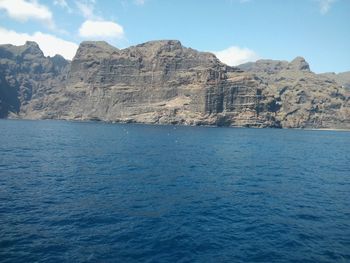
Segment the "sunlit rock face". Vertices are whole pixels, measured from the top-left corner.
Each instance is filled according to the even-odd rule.
[[[265,82],[269,87],[263,91],[266,97],[270,96],[278,104],[275,108],[276,118],[280,122],[282,127],[297,128],[341,128],[350,129],[350,94],[349,90],[334,78],[329,77],[327,74],[316,74],[311,71],[309,65],[304,58],[296,57],[292,62],[272,60],[260,60],[254,63],[246,63],[237,67],[256,75]]]
[[[124,49],[118,49],[104,42],[82,42],[72,62],[66,61],[62,56],[45,57],[37,45],[28,41],[24,46],[0,45],[0,117],[40,119],[100,120],[107,121],[170,124],[265,127],[303,127],[326,128],[349,128],[349,95],[345,89],[330,77],[313,74],[304,58],[298,57],[291,62],[266,60],[245,64],[237,68],[228,66],[220,62],[213,54],[184,47],[176,40],[150,41],[149,42]]]

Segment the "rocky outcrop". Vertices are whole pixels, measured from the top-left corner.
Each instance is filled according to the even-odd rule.
[[[24,46],[0,45],[0,117],[4,118],[12,114],[20,114],[27,111],[28,105],[35,103],[37,107],[49,95],[60,92],[63,87],[69,67],[69,62],[59,55],[52,57],[45,57],[43,53],[35,42],[27,42]]]
[[[262,74],[274,74],[279,73],[279,72],[288,70],[292,72],[293,71],[299,71],[310,72],[310,68],[308,63],[306,62],[304,58],[300,57],[296,57],[296,58],[291,61],[292,62],[285,61],[265,59],[259,60],[255,62],[250,62],[237,66],[241,69],[245,71],[250,72]]]
[[[310,71],[308,63],[302,57],[298,57],[290,62],[284,61],[264,60],[260,60],[255,63],[249,63],[238,66],[250,73],[256,74],[260,78],[267,83],[268,88],[264,90],[265,97],[271,97],[276,105],[274,106],[276,117],[280,122],[282,127],[319,128],[339,128],[350,129],[350,105],[349,92],[333,79],[323,74],[316,74]]]
[[[305,60],[299,57],[291,62],[266,60],[245,64],[240,68],[230,67],[222,63],[212,54],[183,47],[179,41],[171,40],[153,41],[124,49],[118,49],[104,42],[82,42],[72,62],[68,62],[59,56],[45,58],[36,43],[28,42],[23,46],[17,47],[9,45],[0,46],[0,107],[1,117],[14,117],[36,119],[48,119],[101,120],[105,121],[197,125],[212,125],[262,127],[302,127],[345,128],[349,127],[349,95],[335,82],[326,77],[319,76],[311,72],[309,66]]]
[[[348,72],[342,72],[337,74],[335,73],[324,73],[319,75],[321,75],[333,80],[339,84],[340,85],[349,90],[350,90],[350,71],[346,71]]]

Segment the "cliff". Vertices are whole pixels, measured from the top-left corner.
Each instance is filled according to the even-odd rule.
[[[291,62],[266,60],[242,65],[238,68],[228,66],[222,63],[211,53],[201,52],[183,46],[179,41],[171,40],[153,41],[124,49],[118,49],[104,42],[82,42],[72,62],[66,61],[61,56],[45,57],[35,43],[27,42],[24,46],[0,45],[0,117],[43,119],[101,120],[106,121],[198,125],[212,125],[265,127],[350,128],[349,94],[347,90],[331,78],[312,73],[306,61],[299,57]]]
[[[69,62],[59,55],[52,57],[45,57],[43,53],[35,42],[27,42],[24,46],[0,45],[0,117],[4,118],[10,115],[14,115],[21,114],[28,111],[27,109],[32,104],[38,105],[44,101],[51,94],[60,92],[64,86],[65,80],[69,67]]]
[[[350,126],[350,104],[349,91],[334,79],[324,74],[316,74],[311,71],[308,63],[301,57],[296,57],[292,62],[273,60],[259,60],[254,63],[246,63],[238,67],[248,72],[258,75],[263,81],[267,83],[268,87],[265,91],[265,95],[270,97],[279,104],[276,110],[276,117],[281,123],[282,127],[287,127],[294,128],[298,127],[303,128],[341,128],[348,129]]]

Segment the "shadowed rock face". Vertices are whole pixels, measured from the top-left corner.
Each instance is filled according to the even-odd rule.
[[[51,58],[45,57],[37,44],[34,42],[27,42],[24,46],[0,45],[0,117],[4,118],[9,114],[19,114],[27,109],[28,105],[35,103],[38,108],[43,99],[51,94],[59,92],[64,84],[67,71],[70,63],[61,56],[57,55]]]
[[[312,73],[306,61],[299,57],[291,62],[266,60],[241,65],[243,70],[225,65],[212,54],[183,47],[179,41],[171,40],[153,41],[120,50],[104,42],[82,42],[72,62],[68,62],[59,56],[45,58],[36,43],[30,42],[18,47],[7,45],[0,46],[0,109],[1,117],[15,117],[37,119],[49,118],[60,119],[95,120],[170,124],[240,126],[259,127],[320,127],[349,128],[349,97],[341,87],[329,79]]]

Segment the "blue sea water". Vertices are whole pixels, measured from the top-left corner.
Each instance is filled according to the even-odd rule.
[[[86,123],[57,121],[32,121],[0,120],[0,262],[350,262],[350,132],[290,130],[155,126],[127,124]]]

